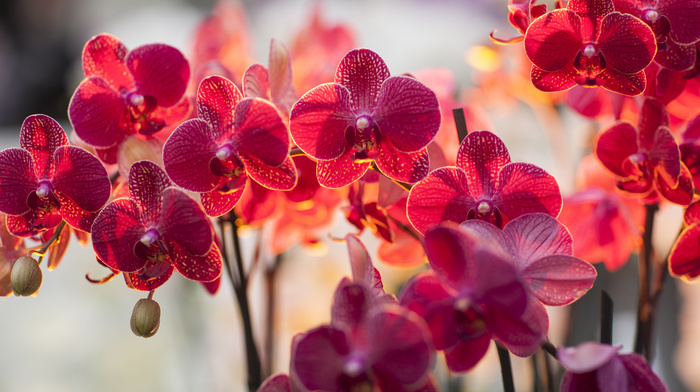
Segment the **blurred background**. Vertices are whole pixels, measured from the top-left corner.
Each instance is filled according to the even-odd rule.
[[[128,328],[133,305],[147,294],[127,289],[121,277],[100,286],[88,283],[85,274],[97,279],[108,273],[95,262],[91,247],[83,248],[74,240],[66,257],[56,271],[44,272],[44,284],[35,298],[0,298],[0,392],[127,391],[243,391],[246,385],[243,341],[238,312],[228,280],[223,280],[219,293],[212,298],[200,286],[177,275],[155,293],[162,310],[160,331],[151,339],[136,338]],[[40,112],[56,118],[70,134],[66,111],[72,93],[83,78],[80,62],[82,47],[93,35],[105,32],[115,35],[129,48],[158,41],[177,47],[187,56],[192,54],[194,30],[212,11],[215,1],[181,0],[0,0],[0,148],[18,146],[18,133],[24,117]],[[428,68],[444,68],[451,71],[461,91],[479,87],[478,73],[489,67],[488,61],[474,61],[472,47],[491,44],[487,34],[496,28],[502,38],[517,34],[507,23],[507,0],[478,0],[343,0],[311,1],[251,0],[239,2],[247,20],[246,30],[252,59],[266,65],[270,38],[291,46],[294,36],[310,23],[313,9],[320,3],[322,18],[329,24],[345,24],[356,33],[357,46],[370,48],[381,55],[394,75]],[[331,295],[341,277],[350,274],[346,246],[328,241],[323,255],[311,254],[297,246],[288,251],[280,276],[275,371],[287,373],[291,336],[330,320]],[[562,134],[554,137],[533,106],[511,101],[506,104],[483,105],[493,129],[506,142],[514,161],[530,161],[556,175],[564,192],[573,190],[575,166],[584,140],[591,132],[592,124],[569,112],[560,113]],[[700,390],[700,360],[694,356],[700,345],[693,342],[700,334],[694,333],[699,306],[693,304],[697,287],[684,284],[679,290],[670,278],[660,306],[657,360],[654,365],[673,391]],[[614,343],[624,344],[624,352],[631,352],[637,291],[635,259],[613,275],[598,267],[600,278],[589,294],[570,308],[552,310],[552,341],[558,345],[597,339],[597,315],[601,288],[610,291],[616,306]],[[464,378],[464,391],[501,391],[498,363],[493,349],[486,361]],[[532,391],[531,360],[515,359],[517,391]],[[257,277],[252,283],[254,322],[260,335],[264,322],[261,281]],[[392,268],[376,262],[391,290],[415,272]],[[677,232],[680,211],[668,210],[668,230],[656,230],[670,236]],[[523,56],[521,46],[499,49],[504,62]],[[352,230],[340,214],[330,234],[339,237]],[[252,231],[243,233],[245,250],[250,257],[256,239]],[[367,232],[362,237],[373,254],[378,242]],[[563,137],[567,143],[558,153],[549,144]],[[659,249],[670,248],[669,239],[659,236]],[[517,96],[523,86],[513,85],[513,96]],[[566,320],[570,311],[574,314],[571,324]]]

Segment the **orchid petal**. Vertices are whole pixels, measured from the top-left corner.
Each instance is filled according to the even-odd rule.
[[[348,185],[356,181],[366,173],[370,165],[370,162],[363,162],[357,163],[352,159],[353,149],[349,149],[342,156],[335,160],[325,161],[319,160],[317,163],[317,179],[322,186],[330,188],[340,188]]]
[[[35,191],[39,184],[34,171],[34,166],[33,159],[30,153],[26,150],[18,148],[8,148],[0,152],[0,211],[9,215],[21,215],[31,210],[27,203],[27,198],[31,192]]]
[[[134,78],[137,92],[143,95],[151,95],[156,99],[158,106],[169,107],[178,103],[184,94],[190,77],[190,69],[187,61],[178,49],[164,44],[148,44],[134,49],[127,55],[126,64]]]
[[[242,157],[254,158],[270,166],[279,166],[288,158],[289,146],[289,138],[287,128],[276,108],[268,101],[258,98],[245,98],[236,105],[234,117],[235,129],[232,136],[234,149]]]
[[[581,28],[583,41],[595,41],[599,34],[598,30],[604,17],[609,14],[615,11],[614,5],[612,0],[570,0],[567,4],[567,9],[572,10],[580,16],[582,21]]]
[[[127,90],[132,90],[134,86],[134,80],[125,63],[128,51],[119,39],[109,34],[101,34],[91,38],[86,44],[83,50],[82,57],[82,67],[86,77],[97,76],[105,80],[110,87],[116,91]]]
[[[133,249],[146,231],[146,227],[142,224],[139,204],[132,199],[123,198],[115,200],[107,205],[100,213],[94,221],[91,232],[93,247],[98,257],[109,267],[116,270],[126,272],[135,272],[144,267],[146,261],[136,256]]]
[[[608,68],[597,76],[597,81],[601,87],[609,91],[629,96],[634,96],[642,94],[645,90],[647,85],[645,72],[641,71],[635,74],[624,74],[617,72],[611,68]]]
[[[216,153],[219,147],[215,141],[218,133],[209,123],[200,119],[192,119],[183,123],[174,130],[163,147],[163,160],[166,172],[173,182],[184,189],[196,192],[205,192],[212,191],[220,183],[220,177],[214,174],[210,168],[210,160],[216,159]]]
[[[594,267],[585,261],[573,256],[556,254],[542,257],[534,261],[522,269],[522,274],[528,284],[528,288],[544,305],[555,306],[562,306],[574,302],[586,293],[592,286],[595,281],[597,273]]]
[[[700,7],[697,1],[677,0],[658,1],[657,8],[658,13],[668,18],[671,25],[671,29],[669,33],[670,38],[674,41],[683,44],[687,44],[696,43],[700,38],[700,27],[697,22],[700,18]]]
[[[499,170],[511,161],[507,148],[501,139],[494,134],[488,131],[475,131],[468,134],[460,146],[456,159],[457,166],[461,167],[466,172],[469,183],[469,189],[474,198],[479,199],[484,196],[488,197],[492,196],[498,183]]]
[[[198,204],[184,192],[176,188],[171,187],[162,190],[162,214],[159,221],[159,225],[158,229],[161,235],[184,247],[189,253],[195,256],[204,256],[211,250],[213,239],[212,229],[210,227],[209,221],[206,215]],[[178,270],[183,266],[177,266]],[[214,280],[218,276],[208,280]]]
[[[573,255],[573,242],[570,234],[566,227],[555,218],[549,215],[541,213],[532,213],[519,216],[512,220],[503,228],[503,232],[511,238],[514,248],[517,252],[515,260],[520,270],[526,269],[530,264],[543,257],[551,255]]]
[[[447,281],[450,285],[456,289],[472,285],[475,280],[478,281],[482,278],[477,279],[477,264],[478,260],[475,256],[476,250],[476,239],[461,231],[447,227],[437,227],[428,231],[425,236],[424,244],[431,267],[439,277]]]
[[[652,150],[656,144],[658,136],[657,135],[660,127],[664,127],[668,128],[669,124],[669,117],[664,104],[660,101],[651,97],[646,97],[644,101],[640,114],[638,127],[639,137],[639,145],[646,150]]]
[[[581,34],[581,19],[574,11],[564,10],[555,10],[534,20],[527,29],[524,40],[525,52],[534,65],[543,70],[551,72],[560,70],[573,60],[580,49],[583,41]]]
[[[173,246],[171,262],[174,266],[185,278],[200,282],[210,282],[216,280],[221,275],[222,269],[222,256],[217,245],[213,244],[210,250],[204,255],[200,256],[196,256],[190,253],[185,249],[172,242]]]
[[[427,230],[438,225],[441,221],[452,221],[458,223],[465,221],[469,210],[475,207],[476,201],[469,191],[467,176],[462,169],[455,167],[443,167],[433,171],[423,180],[413,186],[409,194],[407,204],[407,216],[412,225],[420,232],[425,234]]]
[[[258,159],[241,156],[241,159],[246,167],[247,175],[259,184],[269,189],[287,191],[293,189],[297,183],[297,172],[292,158],[288,157],[280,166],[276,167],[267,165]]]
[[[548,214],[554,217],[558,216],[561,210],[563,201],[559,187],[555,178],[544,170],[532,164],[518,162],[509,164],[503,167],[499,173],[498,190],[492,201],[508,220],[527,213],[540,212]]]
[[[68,110],[68,114],[75,131],[79,138],[89,145],[104,148],[114,146],[122,137],[126,130],[121,129],[122,119],[128,116],[126,103],[120,94],[99,77],[93,76],[82,81],[71,98]]]
[[[612,12],[602,19],[598,40],[598,49],[602,52],[608,66],[624,74],[634,74],[644,70],[652,61],[656,53],[656,40],[650,27],[632,15]]]
[[[655,180],[657,189],[664,198],[670,202],[684,206],[689,204],[693,201],[694,187],[692,176],[687,167],[683,164],[681,164],[681,172],[677,184],[667,183],[663,177],[657,173]]]
[[[217,217],[225,214],[232,210],[239,201],[245,188],[242,187],[229,193],[223,193],[215,189],[213,191],[201,194],[201,202],[207,215],[211,217]]]
[[[377,104],[377,99],[383,83],[390,75],[388,68],[381,57],[374,52],[368,49],[355,49],[345,55],[338,66],[335,77],[335,82],[342,85],[347,88],[350,94],[351,106],[353,111],[371,112]]]
[[[34,115],[26,118],[23,123],[20,132],[20,147],[30,152],[34,161],[34,169],[37,178],[44,179],[51,178],[55,168],[52,161],[54,153],[58,147],[70,144],[69,143],[66,133],[56,120],[46,115]]]
[[[55,193],[61,205],[58,212],[65,222],[75,229],[83,231],[87,233],[91,233],[91,228],[97,216],[99,211],[95,212],[90,212],[83,209],[74,201],[59,191]]]
[[[234,109],[238,103],[243,98],[239,89],[229,80],[220,76],[211,76],[204,79],[200,84],[197,91],[197,116],[211,125],[211,141],[219,142],[222,137],[231,133],[234,119]]]
[[[630,175],[623,167],[623,163],[629,156],[634,154],[639,151],[637,131],[633,125],[626,122],[617,122],[602,132],[598,138],[594,147],[595,154],[602,164],[607,169],[617,176],[624,178]]]
[[[486,354],[491,344],[491,334],[484,334],[474,339],[464,340],[449,348],[445,349],[444,353],[446,362],[448,367],[451,371],[456,373],[465,372],[477,365]]]
[[[133,164],[129,172],[129,177],[128,181],[130,194],[133,199],[140,204],[144,212],[144,223],[148,224],[155,223],[161,213],[161,210],[164,190],[173,185],[165,172],[158,166],[154,163],[149,161],[140,161]]]
[[[292,353],[291,371],[305,388],[312,390],[336,390],[338,386],[338,379],[341,375],[346,356],[351,351],[345,333],[338,329],[328,326],[322,326],[308,332],[297,340]]]
[[[161,286],[166,282],[167,282],[172,275],[174,268],[171,263],[167,263],[166,269],[160,276],[146,280],[142,279],[140,276],[140,271],[124,273],[124,278],[127,286],[140,291],[151,291],[156,289]],[[145,270],[149,265],[157,262],[147,262],[144,267]]]
[[[95,212],[104,206],[111,194],[111,184],[106,170],[96,157],[80,147],[70,146],[61,146],[55,152],[53,159],[56,170],[51,182],[55,190],[64,194],[75,202],[79,207],[87,212]]]
[[[392,179],[408,183],[414,183],[423,179],[428,175],[429,169],[429,160],[428,153],[426,148],[410,153],[404,153],[399,151],[388,139],[378,144],[377,148],[379,155],[375,160],[376,165],[383,174]]]
[[[262,64],[254,64],[249,67],[246,70],[243,77],[243,92],[246,97],[255,98],[260,98],[268,100],[271,100],[270,88],[268,80],[268,71]]]
[[[669,268],[671,275],[678,277],[682,277],[686,279],[691,279],[700,276],[700,224],[693,224],[682,232],[674,244],[669,257]]]
[[[539,90],[545,92],[553,92],[564,91],[572,88],[577,85],[576,78],[578,77],[578,73],[574,67],[572,60],[568,65],[561,69],[556,71],[546,71],[534,65],[532,66],[530,77],[534,86]]]

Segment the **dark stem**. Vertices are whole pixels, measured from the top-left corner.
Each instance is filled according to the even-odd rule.
[[[56,228],[52,236],[42,245],[40,249],[36,250],[31,250],[28,252],[28,256],[35,254],[39,255],[39,259],[37,262],[40,266],[44,256],[49,248],[54,242],[58,240],[62,232],[66,225],[66,221],[62,221]]]
[[[541,344],[542,351],[543,350],[555,359],[557,359],[557,348],[551,343],[549,342],[545,342]]]
[[[551,366],[549,358],[546,352],[542,351],[542,355],[541,356],[544,362],[545,376],[546,385],[545,392],[554,392],[554,373]]]
[[[289,153],[290,157],[301,156],[305,155],[305,154],[301,149],[297,148],[292,148]]]
[[[460,145],[468,133],[468,130],[465,117],[463,108],[454,108],[453,111],[453,116],[457,132],[458,138]]]
[[[497,348],[501,370],[504,392],[515,392],[515,389],[513,380],[512,369],[510,360],[509,351],[505,348],[497,344]]]
[[[613,325],[613,303],[612,299],[607,292],[603,290],[601,293],[600,325],[600,342],[604,344],[612,345]]]
[[[246,351],[246,357],[248,377],[248,386],[250,392],[256,391],[262,382],[262,372],[260,359],[254,337],[247,293],[247,279],[244,271],[238,235],[238,227],[235,221],[236,217],[232,213],[231,218],[218,220],[220,226],[222,238],[222,256],[227,273],[232,283],[233,289],[240,311],[244,329],[244,335]],[[226,241],[224,235],[226,231],[226,222],[231,224],[235,261],[236,274],[234,274],[228,255]]]
[[[423,243],[423,241],[421,237],[410,227],[400,222],[393,217],[389,215],[387,215],[389,219],[393,221],[397,226],[399,228],[404,231],[415,239],[421,243]]]
[[[635,343],[635,352],[643,355],[649,360],[651,354],[650,350],[651,340],[650,307],[650,281],[652,274],[652,256],[653,250],[652,237],[655,213],[658,209],[658,204],[649,204],[644,206],[646,211],[642,250],[639,257],[639,297]]]
[[[283,260],[283,254],[278,254],[273,265],[267,268],[265,274],[265,279],[267,287],[267,307],[266,311],[267,315],[267,321],[265,335],[265,368],[269,376],[273,373],[274,353],[274,326],[276,322],[275,316],[276,298],[276,283],[277,273]]]

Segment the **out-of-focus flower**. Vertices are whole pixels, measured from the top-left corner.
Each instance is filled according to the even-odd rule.
[[[546,4],[535,4],[537,0],[510,0],[508,6],[509,11],[508,18],[510,23],[521,35],[508,39],[499,39],[494,36],[495,30],[490,33],[490,37],[495,43],[502,44],[514,44],[522,41],[529,26],[532,22],[534,20],[547,12],[547,8]],[[557,9],[560,6],[559,1],[557,1]]]
[[[246,71],[243,77],[243,93],[248,97],[265,99],[272,102],[283,115],[285,121],[289,118],[289,114],[292,106],[297,99],[292,82],[292,78],[291,57],[289,51],[279,41],[272,39],[270,45],[270,49],[268,67],[258,64],[251,65]]]
[[[373,161],[385,175],[395,180],[412,183],[422,179],[428,172],[428,154],[425,147],[433,140],[439,128],[440,122],[439,103],[434,93],[415,79],[403,76],[390,76],[389,71],[381,57],[368,49],[357,49],[348,53],[338,66],[335,82],[318,86],[305,94],[293,106],[290,118],[290,129],[293,140],[301,150],[318,160],[317,174],[320,184],[332,188],[343,187],[359,179],[367,170]]]

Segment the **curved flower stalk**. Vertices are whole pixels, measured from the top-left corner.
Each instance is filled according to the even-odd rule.
[[[163,170],[151,161],[140,161],[133,165],[129,174],[129,198],[119,198],[108,204],[96,218],[92,228],[93,247],[100,261],[113,270],[123,272],[130,285],[139,290],[153,290],[168,280],[174,268],[187,278],[201,282],[212,282],[220,276],[222,269],[222,257],[214,241],[213,232],[207,217],[198,204],[182,191],[174,187]]]
[[[20,132],[20,148],[10,148],[0,152],[0,211],[8,215],[7,226],[12,234],[25,237],[36,235],[55,227],[63,220],[76,229],[89,232],[97,212],[103,207],[110,197],[111,186],[106,170],[96,157],[80,147],[70,146],[65,132],[55,120],[48,116],[39,114],[27,117],[23,123]]]
[[[230,211],[240,199],[249,177],[267,189],[288,190],[293,188],[297,181],[296,170],[289,154],[289,138],[287,129],[277,109],[268,101],[258,98],[243,98],[238,88],[229,80],[219,76],[212,76],[202,80],[197,93],[197,118],[186,121],[176,128],[164,145],[163,158],[165,169],[173,182],[184,189],[201,193],[202,203],[207,214],[213,217],[222,215]]]
[[[184,96],[190,76],[189,64],[178,49],[162,44],[153,44],[141,46],[130,51],[114,35],[100,34],[88,41],[83,49],[82,64],[85,77],[71,98],[68,114],[77,136],[86,144],[95,148],[99,158],[109,164],[116,163],[120,145],[128,138],[140,134],[139,140],[144,139],[183,119],[190,112],[190,103]]]
[[[427,175],[429,168],[426,146],[433,140],[439,128],[440,122],[439,104],[435,94],[415,79],[403,76],[390,76],[389,71],[381,57],[368,49],[357,49],[348,53],[338,66],[334,83],[323,84],[307,92],[292,107],[290,119],[290,129],[293,140],[301,150],[318,160],[317,175],[321,185],[331,188],[340,188],[358,180],[374,161],[381,172],[395,180],[411,183],[418,181]]]
[[[615,12],[613,0],[569,0],[566,9],[555,10],[545,14],[534,20],[527,29],[524,40],[524,48],[533,65],[531,72],[531,80],[538,89],[549,92],[567,90],[577,85],[592,87],[599,86],[611,91],[626,95],[639,95],[645,90],[646,80],[643,70],[650,64],[656,53],[656,41],[653,31],[645,23],[631,15]]]
[[[558,185],[554,177],[542,169],[532,164],[511,162],[507,148],[500,138],[488,131],[476,131],[469,134],[463,141],[458,152],[455,167],[444,167],[434,170],[423,180],[415,185],[410,191],[407,203],[407,216],[413,226],[422,233],[444,221],[462,222],[469,219],[479,219],[488,221],[499,227],[516,217],[527,213],[540,212],[556,217],[561,210],[562,198]]]

